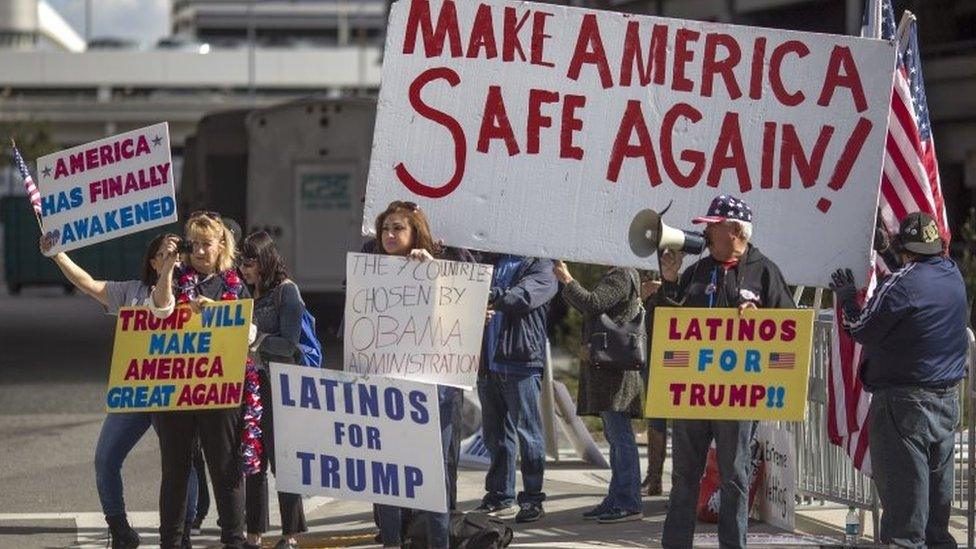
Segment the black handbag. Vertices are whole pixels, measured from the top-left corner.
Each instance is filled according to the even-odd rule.
[[[605,313],[601,314],[592,325],[588,342],[589,362],[596,367],[610,370],[629,371],[637,371],[645,369],[647,365],[647,352],[646,311],[641,303],[639,311],[634,318],[620,325],[615,322]],[[640,284],[635,282],[638,300],[640,301]]]

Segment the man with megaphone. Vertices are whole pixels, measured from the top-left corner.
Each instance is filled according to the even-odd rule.
[[[706,215],[692,220],[696,224],[707,224],[704,233],[709,255],[696,262],[679,275],[686,247],[682,239],[671,238],[660,246],[660,268],[663,285],[657,294],[657,305],[705,308],[738,308],[741,312],[749,308],[794,308],[795,304],[778,267],[749,242],[752,234],[752,211],[744,201],[729,195],[720,195],[713,200]],[[748,496],[751,473],[750,445],[756,425],[755,421],[676,419],[673,424],[672,462],[673,468],[669,508],[663,530],[662,545],[666,548],[692,548],[700,481],[711,441],[715,440],[720,477],[719,541],[722,547],[745,547],[748,518]]]

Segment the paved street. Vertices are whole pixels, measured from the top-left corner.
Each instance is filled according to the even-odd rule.
[[[21,297],[0,296],[0,415],[0,487],[0,549],[28,547],[104,547],[106,532],[94,486],[92,454],[103,416],[101,400],[111,352],[113,321],[91,300],[83,296],[63,296],[59,289],[26,289]],[[541,523],[516,527],[515,547],[658,547],[665,509],[665,498],[645,499],[645,520],[619,525],[602,525],[581,521],[578,514],[598,503],[609,480],[609,471],[589,469],[566,452],[561,463],[549,465],[546,477],[547,515]],[[305,501],[312,531],[303,541],[303,547],[370,546],[374,532],[369,504],[312,498]],[[159,464],[156,437],[150,433],[138,444],[125,463],[126,502],[132,521],[150,548],[156,541]],[[796,529],[803,534],[785,538],[776,529],[757,522],[751,529],[752,544],[816,546],[839,540],[846,508],[813,506],[799,510]],[[461,471],[459,493],[462,509],[475,508],[481,495],[483,472],[472,470]],[[202,536],[194,537],[198,547],[217,543],[215,513],[209,514]],[[717,546],[713,526],[702,525],[696,546]],[[960,540],[966,524],[959,516],[954,524]],[[272,505],[272,524],[278,524],[277,509]]]

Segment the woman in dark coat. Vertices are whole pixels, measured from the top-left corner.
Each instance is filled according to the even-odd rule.
[[[639,520],[643,517],[640,494],[640,469],[638,451],[630,420],[642,417],[643,405],[644,381],[640,371],[596,367],[585,358],[581,363],[578,398],[578,415],[599,415],[603,421],[605,437],[610,445],[611,480],[608,493],[603,502],[593,509],[583,514],[584,519],[610,523]],[[581,312],[584,318],[584,347],[592,326],[604,312],[618,325],[631,321],[641,310],[639,273],[633,268],[610,268],[591,291],[573,279],[566,265],[561,261],[556,263],[555,272],[558,279],[564,284],[563,297],[568,304]]]

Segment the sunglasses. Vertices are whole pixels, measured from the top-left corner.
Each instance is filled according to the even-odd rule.
[[[213,220],[218,221],[222,219],[220,214],[218,212],[206,210],[197,210],[190,214],[189,218],[200,217],[206,217]]]
[[[391,206],[394,208],[403,208],[408,210],[412,212],[420,210],[419,206],[414,202],[408,201],[395,201]]]

